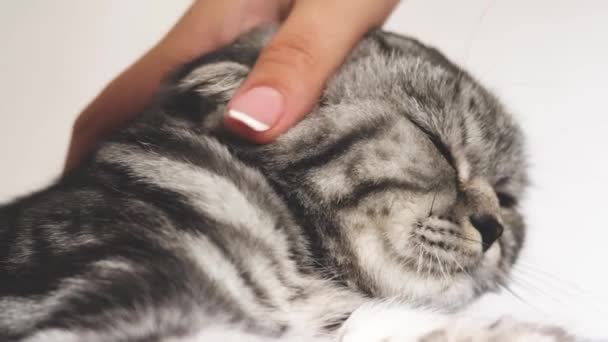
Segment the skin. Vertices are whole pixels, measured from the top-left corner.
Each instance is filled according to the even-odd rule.
[[[78,165],[100,139],[125,125],[142,110],[156,92],[166,75],[180,65],[229,43],[241,34],[259,25],[267,23],[280,23],[279,31],[263,50],[251,73],[238,90],[229,104],[228,109],[250,90],[260,87],[271,88],[281,97],[281,105],[277,107],[276,118],[267,130],[257,131],[226,115],[224,122],[227,128],[236,134],[255,143],[269,143],[299,121],[313,107],[325,83],[343,61],[359,39],[371,28],[380,26],[396,6],[397,0],[200,0],[192,5],[170,31],[150,50],[108,84],[102,92],[87,106],[74,123],[72,137],[65,166],[66,172]]]

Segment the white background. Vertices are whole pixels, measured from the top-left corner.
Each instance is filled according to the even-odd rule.
[[[477,306],[478,312],[510,312],[519,317],[566,322],[574,329],[596,336],[608,337],[608,248],[607,200],[608,196],[608,159],[606,155],[608,132],[608,64],[608,2],[601,0],[411,0],[402,3],[387,23],[389,29],[413,35],[440,48],[451,58],[469,70],[500,97],[520,119],[527,134],[533,183],[524,206],[528,220],[530,236],[512,289],[523,301],[510,294],[488,297]],[[72,120],[104,84],[148,48],[167,30],[189,3],[185,0],[87,0],[21,0],[0,2],[0,202],[41,187],[59,173],[67,146]]]

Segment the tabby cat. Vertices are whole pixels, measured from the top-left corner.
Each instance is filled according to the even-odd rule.
[[[176,72],[149,107],[125,129],[105,141],[83,165],[48,188],[0,207],[0,341],[211,341],[219,329],[227,336],[237,330],[250,335],[246,340],[282,340],[293,335],[329,337],[347,336],[343,324],[356,309],[389,297],[416,310],[451,312],[505,283],[524,239],[524,223],[517,205],[527,182],[521,130],[490,93],[437,51],[412,39],[381,31],[370,31],[327,85],[315,109],[295,127],[269,145],[251,145],[223,131],[222,124],[226,103],[249,71],[273,29],[257,29],[219,51],[203,56]]]

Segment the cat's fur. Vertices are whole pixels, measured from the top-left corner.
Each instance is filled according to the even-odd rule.
[[[127,128],[104,143],[84,165],[49,188],[0,208],[0,340],[38,341],[184,341],[224,325],[269,338],[294,333],[331,336],[358,306],[382,298],[396,298],[414,307],[452,311],[506,282],[524,238],[524,224],[517,205],[527,182],[521,131],[495,98],[468,75],[435,50],[411,39],[379,31],[369,33],[326,87],[314,111],[275,142],[264,146],[245,143],[224,132],[221,123],[227,100],[248,73],[269,33],[260,29],[219,51],[203,57],[182,69],[147,110]],[[505,228],[497,241],[479,234],[479,230]]]

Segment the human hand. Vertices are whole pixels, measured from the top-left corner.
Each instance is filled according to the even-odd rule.
[[[218,48],[230,42],[243,33],[259,25],[271,23],[282,23],[278,31],[261,53],[251,73],[234,95],[227,108],[224,123],[229,130],[255,143],[268,143],[292,126],[313,107],[325,83],[361,37],[370,29],[381,25],[399,1],[396,0],[197,0],[166,36],[147,53],[111,82],[79,116],[75,122],[65,168],[69,170],[76,166],[90,151],[98,140],[115,130],[120,128],[141,111],[155,93],[166,75],[180,65],[189,62],[200,55]]]

